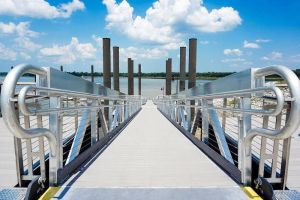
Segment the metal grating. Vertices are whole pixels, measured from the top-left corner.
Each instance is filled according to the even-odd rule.
[[[5,189],[0,189],[0,200],[23,200],[25,197],[27,189],[25,188],[3,188]]]
[[[275,197],[278,200],[299,200],[300,198],[300,193],[295,190],[276,190],[274,191]]]

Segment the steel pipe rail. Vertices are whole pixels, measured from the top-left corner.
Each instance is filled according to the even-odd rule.
[[[58,112],[77,111],[89,109],[107,108],[112,107],[114,106],[110,105],[99,105],[91,106],[93,105],[87,106],[72,107],[62,108],[50,108],[42,110],[30,111],[26,106],[26,98],[28,94],[28,92],[32,91],[47,92],[47,96],[64,96],[79,97],[92,100],[101,100],[120,101],[124,101],[124,100],[128,101],[129,99],[117,98],[113,97],[113,98],[102,96],[104,95],[94,95],[86,93],[77,92],[73,91],[65,90],[50,88],[40,87],[26,86],[21,89],[19,94],[18,97],[18,103],[20,111],[25,115],[35,115],[39,114],[40,115],[49,114],[52,112]],[[130,102],[122,105],[127,105],[138,104],[142,101],[141,100],[140,98],[130,98]]]
[[[21,186],[23,180],[30,180],[34,177],[33,168],[34,161],[33,156],[39,155],[39,163],[44,166],[41,170],[42,177],[45,178],[45,159],[41,158],[48,154],[48,150],[44,150],[44,142],[42,138],[44,135],[48,140],[49,148],[49,181],[50,185],[55,185],[60,181],[59,170],[65,169],[65,166],[70,164],[83,151],[97,143],[101,144],[100,140],[107,141],[115,134],[138,112],[141,106],[145,102],[145,98],[135,95],[129,96],[102,86],[51,68],[40,68],[30,65],[18,65],[6,77],[2,86],[1,103],[3,118],[7,126],[12,134],[21,139],[32,139],[39,137],[38,152],[33,152],[33,142],[30,140],[25,140],[25,143],[16,147],[17,162],[20,162],[18,169],[19,182]],[[36,86],[24,86],[17,95],[15,90],[17,82],[24,73],[37,74],[37,79]],[[68,153],[63,146],[66,141],[73,143]],[[67,85],[56,83],[67,81],[73,84]],[[25,145],[26,153],[22,152],[23,144]],[[33,117],[36,124],[31,123]],[[104,115],[106,108],[108,116]],[[44,118],[46,118],[46,123],[43,125]],[[64,160],[65,154],[69,159]],[[24,170],[25,164],[29,168]],[[31,128],[34,126],[39,128]]]
[[[206,95],[196,96],[193,98],[180,98],[156,100],[155,99],[156,103],[161,102],[167,101],[168,102],[176,101],[180,101],[199,100],[204,99],[208,100],[217,98],[236,97],[242,97],[246,95],[252,94],[256,92],[269,91],[273,91],[275,95],[277,103],[276,107],[270,111],[254,109],[243,109],[229,108],[223,107],[205,106],[199,105],[195,106],[187,105],[176,105],[178,106],[182,106],[198,108],[213,109],[227,111],[237,112],[251,114],[272,115],[278,115],[282,110],[284,106],[284,96],[281,90],[277,87],[261,87],[263,88],[248,89],[236,91],[220,93],[216,94]]]
[[[252,181],[251,173],[252,157],[251,149],[253,139],[257,136],[261,136],[275,141],[290,138],[292,134],[296,132],[300,125],[300,120],[299,116],[300,110],[300,86],[298,77],[289,69],[283,66],[269,66],[271,67],[249,69],[218,80],[203,84],[177,94],[166,96],[158,96],[154,101],[160,110],[177,123],[182,126],[188,131],[192,130],[191,126],[191,121],[195,120],[190,117],[190,109],[195,108],[201,110],[202,116],[202,123],[200,139],[205,142],[208,136],[209,122],[209,117],[212,113],[207,110],[219,110],[223,111],[222,116],[222,129],[225,130],[226,118],[225,113],[239,113],[237,121],[238,131],[237,135],[238,153],[234,155],[238,156],[238,167],[241,171],[241,181],[246,185],[251,185]],[[258,115],[263,116],[264,120],[270,117],[275,117],[281,119],[282,114],[284,107],[288,102],[290,106],[288,111],[285,124],[281,128],[278,124],[274,130],[265,125],[261,128],[251,126],[251,115]],[[266,76],[274,74],[280,76],[287,83],[287,87],[290,93],[290,97],[285,98],[283,92],[279,87],[271,86],[272,87],[265,86],[264,80]],[[260,106],[251,107],[251,98],[261,99],[265,99],[263,95],[266,92],[271,92],[275,95],[272,98],[273,107],[268,109],[265,107],[258,109]],[[227,98],[238,99],[238,107],[228,107]],[[224,99],[223,104],[215,106],[213,102],[216,99]],[[220,146],[221,142],[216,137],[220,150],[224,150],[224,145]],[[197,105],[190,105],[189,101],[195,101]],[[217,127],[221,128],[220,124],[215,124],[213,128]]]
[[[256,70],[254,75],[258,78],[270,75],[275,74],[281,77],[286,81],[291,97],[291,105],[290,112],[288,118],[284,127],[278,130],[272,130],[261,128],[250,129],[247,134],[244,140],[245,144],[245,161],[246,167],[245,172],[243,177],[244,181],[247,185],[250,185],[252,180],[251,179],[251,144],[255,136],[261,136],[266,137],[272,139],[285,139],[289,137],[299,128],[300,124],[300,120],[299,116],[300,110],[300,86],[298,77],[289,69],[283,66],[271,66],[264,68]]]
[[[31,65],[26,65],[22,64],[14,67],[6,77],[4,81],[2,86],[1,99],[1,104],[2,114],[4,121],[6,125],[10,131],[15,137],[20,138],[27,139],[44,136],[49,140],[50,147],[52,156],[56,156],[55,147],[57,144],[55,134],[51,133],[49,129],[41,128],[25,129],[21,127],[19,121],[18,116],[15,110],[15,104],[12,100],[15,96],[15,88],[20,77],[26,73],[43,76],[47,76],[47,71],[43,68],[39,68],[35,66]]]

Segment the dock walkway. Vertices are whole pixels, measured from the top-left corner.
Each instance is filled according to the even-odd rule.
[[[156,108],[152,102],[148,101],[136,118],[131,122],[113,142],[88,168],[75,182],[72,186],[85,187],[205,187],[209,187],[236,186],[236,183],[208,158],[162,115]]]

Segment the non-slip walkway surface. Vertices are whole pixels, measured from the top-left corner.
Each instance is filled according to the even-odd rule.
[[[2,118],[0,118],[0,187],[14,187],[17,183],[16,163],[14,145],[14,139],[12,135],[6,127]]]
[[[83,173],[73,184],[72,187],[89,188],[128,187],[139,187],[141,188],[158,187],[237,187],[237,184],[220,169],[195,146],[177,129],[157,110],[155,105],[149,100],[141,111],[133,120],[112,143]]]

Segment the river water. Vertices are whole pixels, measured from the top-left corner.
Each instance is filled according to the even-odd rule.
[[[161,89],[165,87],[165,79],[158,79],[142,78],[142,94],[143,96],[152,98],[163,93]],[[126,93],[127,93],[128,83],[126,78],[121,77],[120,80],[120,88],[121,92]],[[172,93],[175,93],[177,88],[179,87],[179,81],[175,80],[176,81],[172,81]],[[138,94],[138,78],[134,78],[134,94]],[[19,81],[26,82],[30,82],[34,80],[34,78],[32,77],[22,77]],[[95,82],[98,83],[102,84],[104,82],[103,81],[102,77],[95,77]],[[197,80],[197,84],[205,82],[209,82],[206,80]],[[1,76],[0,77],[0,82],[2,82],[3,81],[5,77]],[[82,77],[85,79],[90,80],[90,77]],[[113,78],[111,81],[113,86]],[[187,87],[187,80],[186,82],[186,89]]]

